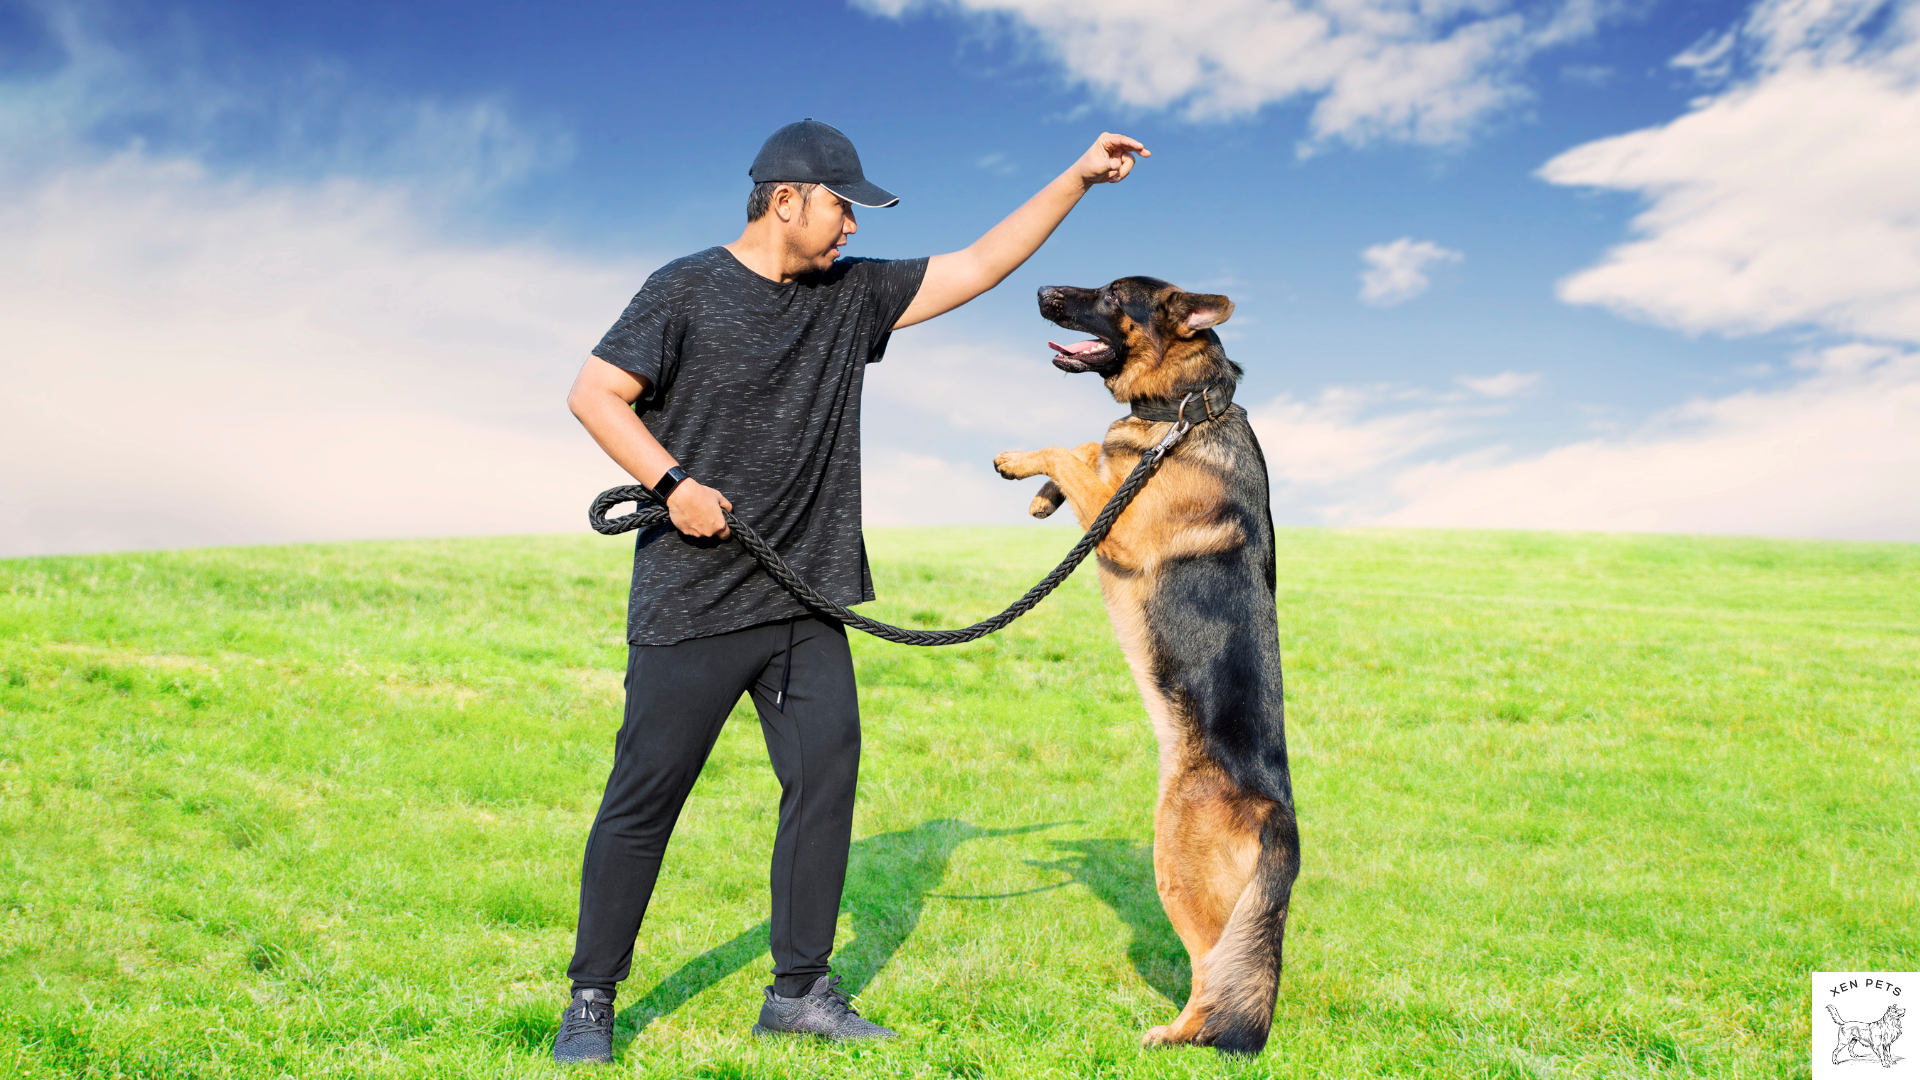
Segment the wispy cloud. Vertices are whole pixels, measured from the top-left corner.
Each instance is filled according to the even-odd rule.
[[[0,458],[12,463],[0,480],[0,554],[373,536],[575,530],[595,484],[624,481],[565,414],[562,399],[573,370],[644,274],[645,265],[597,263],[529,246],[480,246],[443,240],[407,190],[344,180],[302,187],[217,179],[195,163],[125,155],[97,166],[65,170],[31,190],[11,190],[0,218],[0,318],[8,340],[0,355]]]
[[[1560,76],[1563,81],[1593,88],[1603,88],[1611,82],[1617,73],[1610,65],[1573,64],[1564,66],[1560,70]]]
[[[571,159],[572,135],[559,124],[526,122],[498,95],[452,100],[423,96],[400,100],[368,90],[350,69],[322,62],[249,68],[244,57],[225,56],[217,68],[207,64],[205,44],[185,19],[172,20],[135,42],[117,41],[107,19],[93,5],[48,3],[24,8],[23,17],[37,19],[59,61],[47,69],[0,79],[0,176],[20,177],[99,154],[136,147],[158,158],[190,158],[218,168],[244,151],[246,171],[255,176],[300,180],[325,175],[401,180],[417,188],[431,185],[437,198],[480,196]]]
[[[1718,90],[1671,123],[1577,147],[1548,162],[1541,174],[1552,183],[1639,192],[1649,203],[1633,224],[1636,237],[1560,284],[1560,297],[1690,332],[1739,335],[1794,328],[1865,340],[1832,346],[1796,361],[1804,374],[1787,385],[1692,401],[1616,436],[1579,441],[1539,454],[1514,457],[1496,448],[1412,467],[1393,484],[1403,506],[1370,519],[1382,523],[1920,538],[1920,355],[1883,342],[1920,343],[1920,3],[1871,0],[1763,0],[1737,28],[1704,38],[1672,62]]]
[[[1014,162],[1010,161],[1004,152],[994,152],[982,156],[975,161],[975,168],[1001,176],[1011,176],[1018,172],[1018,167]]]
[[[922,525],[978,523],[985,521],[1008,524],[1022,521],[1014,515],[1013,503],[1027,503],[1040,482],[1036,481],[1015,486],[996,475],[984,462],[953,461],[939,456],[888,447],[867,450],[862,466],[863,522],[872,525]],[[1071,515],[1059,515],[1061,525],[1071,520]]]
[[[1396,140],[1433,145],[1461,143],[1489,119],[1530,96],[1520,81],[1527,61],[1544,50],[1590,36],[1612,5],[1599,0],[1570,0],[1528,8],[1501,0],[1447,0],[1435,4],[1401,0],[1196,0],[1178,5],[1135,0],[853,0],[859,7],[895,19],[915,10],[955,12],[1015,29],[1055,58],[1071,78],[1128,106],[1179,110],[1191,119],[1208,120],[1246,115],[1271,104],[1300,99],[1315,100],[1308,145]]]
[[[65,62],[42,75],[0,82],[0,381],[0,555],[341,537],[575,530],[595,485],[622,478],[572,423],[561,403],[571,373],[645,273],[648,262],[588,259],[529,244],[481,244],[448,238],[449,212],[528,169],[527,155],[543,144],[495,103],[390,102],[377,111],[350,92],[326,99],[324,78],[301,107],[266,104],[192,66],[147,65],[89,33],[71,8],[46,8]],[[310,154],[311,168],[223,168],[225,142],[256,120],[276,125],[273,144]]]
[[[1677,61],[1724,79],[1740,58],[1748,75],[1671,123],[1576,147],[1547,163],[1541,174],[1552,183],[1636,192],[1649,202],[1633,223],[1636,238],[1613,249],[1600,264],[1569,277],[1558,287],[1561,298],[1692,332],[1749,334],[1796,326],[1893,341],[1920,342],[1920,3],[1870,0],[1772,0],[1759,4],[1738,31],[1697,46]],[[1886,13],[1886,23],[1872,40],[1858,36],[1878,11]]]
[[[1471,409],[1417,389],[1384,384],[1368,386],[1333,386],[1306,400],[1285,395],[1249,408],[1249,418],[1269,459],[1269,472],[1278,485],[1324,486],[1352,481],[1469,434],[1473,418],[1488,415],[1484,409]]]
[[[1391,242],[1370,246],[1361,252],[1361,257],[1368,267],[1360,276],[1361,283],[1360,298],[1367,303],[1381,307],[1395,306],[1423,294],[1432,285],[1427,270],[1436,264],[1462,261],[1462,253],[1441,247],[1430,241],[1415,241],[1407,236]]]
[[[1542,381],[1541,373],[1525,373],[1509,371],[1485,377],[1457,376],[1454,382],[1480,396],[1494,398],[1513,397],[1535,388]]]
[[[1393,482],[1398,509],[1357,518],[1372,524],[1754,534],[1914,540],[1920,535],[1920,355],[1881,346],[1836,346],[1801,361],[1813,373],[1788,387],[1699,400],[1661,414],[1625,436],[1576,442],[1541,454],[1516,458],[1493,449],[1409,468]]]

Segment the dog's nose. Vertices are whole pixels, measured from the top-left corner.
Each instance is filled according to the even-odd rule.
[[[1058,314],[1062,307],[1062,300],[1058,287],[1046,286],[1038,289],[1037,293],[1039,308],[1043,316],[1050,317]]]

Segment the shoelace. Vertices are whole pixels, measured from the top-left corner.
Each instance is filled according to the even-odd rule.
[[[837,1007],[837,1010],[857,1017],[859,1014],[844,991],[839,989],[840,977],[836,975],[831,977],[827,986],[822,995],[828,999],[829,1008]]]
[[[611,1021],[611,1003],[580,1001],[578,1005],[565,1011],[561,1028],[556,1038],[556,1043],[597,1030],[600,1026]]]

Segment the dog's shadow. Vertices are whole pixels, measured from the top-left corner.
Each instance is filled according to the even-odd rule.
[[[1190,958],[1166,916],[1155,887],[1151,845],[1137,845],[1125,839],[1088,839],[1073,841],[1056,841],[1053,846],[1065,856],[1052,862],[1031,862],[1035,866],[1069,874],[1069,881],[1083,885],[1120,918],[1132,932],[1127,955],[1143,980],[1175,1006],[1183,1006],[1191,988]]]
[[[918,925],[926,899],[945,877],[953,851],[968,840],[1016,835],[1052,827],[1045,824],[1005,829],[983,829],[955,819],[933,819],[911,829],[868,837],[852,845],[843,904],[853,923],[854,939],[834,951],[834,969],[845,991],[856,994],[875,978]],[[622,1035],[640,1033],[656,1019],[672,1014],[692,998],[748,966],[769,951],[769,923],[765,921],[691,959],[654,986],[647,995],[618,1013],[617,1023]]]

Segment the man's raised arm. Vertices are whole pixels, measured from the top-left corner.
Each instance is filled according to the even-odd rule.
[[[893,328],[906,327],[955,309],[1000,283],[1034,253],[1094,184],[1118,182],[1128,176],[1135,163],[1135,155],[1152,156],[1141,143],[1124,135],[1103,133],[1080,159],[1028,201],[965,250],[931,257],[919,293]]]

